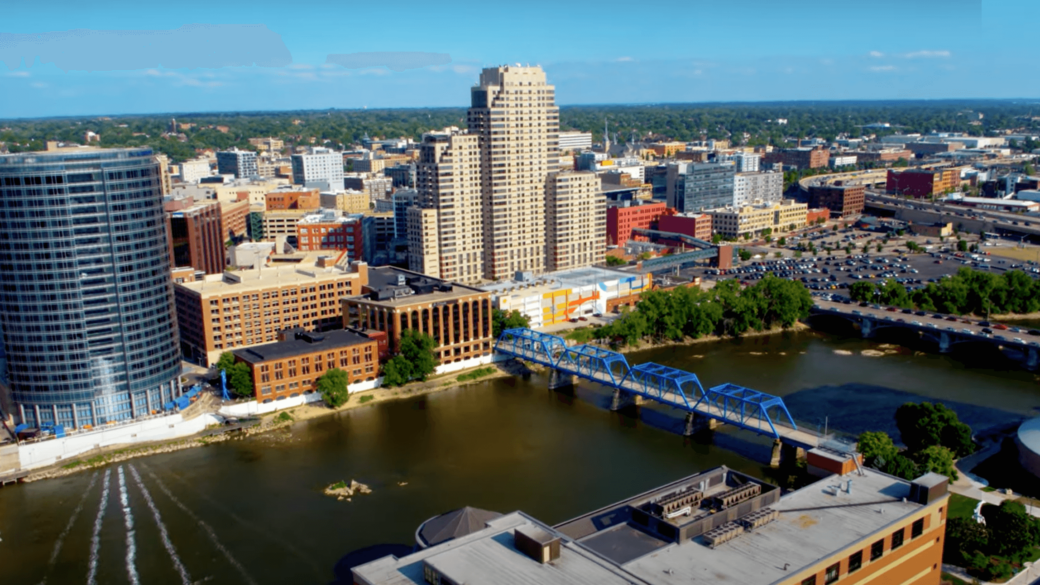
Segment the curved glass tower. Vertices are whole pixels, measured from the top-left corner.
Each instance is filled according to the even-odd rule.
[[[15,416],[32,427],[48,421],[78,428],[146,415],[179,394],[180,366],[168,246],[158,166],[149,148],[130,149],[82,149],[0,156],[0,322]]]

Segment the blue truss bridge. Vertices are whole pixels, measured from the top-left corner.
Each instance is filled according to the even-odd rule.
[[[608,386],[615,391],[615,405],[619,397],[634,396],[676,408],[687,413],[687,432],[695,420],[702,417],[708,421],[711,429],[719,423],[727,424],[774,439],[774,464],[778,461],[780,445],[801,449],[815,448],[820,440],[817,434],[798,428],[781,398],[729,383],[706,389],[693,373],[650,362],[631,366],[623,354],[592,345],[569,346],[561,337],[524,328],[503,330],[496,342],[495,349],[498,353],[542,365],[554,370],[554,376],[576,377]]]

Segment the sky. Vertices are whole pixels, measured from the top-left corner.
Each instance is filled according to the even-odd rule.
[[[560,105],[740,101],[879,99],[1040,98],[1040,59],[1032,30],[1040,19],[1040,3],[1035,0],[892,0],[811,2],[800,0],[689,0],[568,2],[533,0],[516,3],[400,0],[392,3],[350,0],[288,2],[271,0],[180,1],[174,4],[131,1],[54,0],[6,4],[0,30],[0,118],[300,109],[468,106],[469,92],[483,67],[517,63],[543,66]]]

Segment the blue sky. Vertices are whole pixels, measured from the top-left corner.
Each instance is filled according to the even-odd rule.
[[[16,61],[0,65],[0,118],[133,113],[381,107],[464,106],[481,67],[514,62],[543,65],[556,88],[558,104],[730,101],[1008,97],[1040,98],[1040,63],[1031,29],[1040,19],[1040,2],[1015,0],[874,0],[870,2],[745,1],[573,2],[526,1],[522,3],[305,1],[296,3],[272,0],[207,2],[190,0],[169,4],[115,1],[54,0],[46,4],[23,2],[6,6],[0,32],[0,55],[17,40],[34,63]],[[349,69],[326,61],[330,54],[377,52],[430,52],[449,56],[424,67],[397,71],[380,66]],[[169,33],[191,24],[258,25],[243,32],[228,27]],[[67,33],[80,29],[129,33]]]

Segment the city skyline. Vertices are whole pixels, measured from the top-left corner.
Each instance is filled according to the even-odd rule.
[[[838,6],[822,12],[800,3],[772,4],[755,0],[747,13],[707,4],[661,6],[637,27],[619,16],[630,7],[612,2],[590,10],[535,5],[518,15],[506,7],[482,7],[480,19],[453,11],[435,14],[419,4],[403,5],[392,21],[376,6],[286,11],[275,5],[205,7],[206,20],[222,24],[202,25],[192,2],[173,15],[118,10],[118,3],[94,14],[69,4],[43,19],[25,7],[14,7],[2,38],[0,79],[7,90],[0,98],[5,117],[134,114],[195,111],[269,111],[340,108],[462,107],[473,78],[483,67],[517,63],[541,65],[558,89],[558,105],[737,101],[882,99],[1023,98],[1040,93],[1040,83],[1033,79],[1025,36],[1003,34],[1003,23],[993,15],[1011,12],[1026,21],[1040,9],[1020,2],[928,1],[907,6],[888,0],[875,3],[870,11]],[[324,20],[387,22],[389,26],[353,27],[345,38],[315,34],[313,15],[324,10]],[[509,28],[481,26],[497,19],[509,19]],[[123,56],[126,43],[139,48],[139,55]],[[978,40],[999,35],[999,47]],[[235,34],[252,42],[234,44]],[[660,42],[645,43],[647,34]]]

